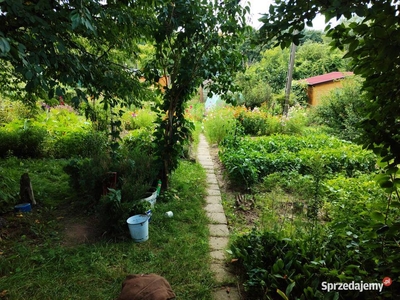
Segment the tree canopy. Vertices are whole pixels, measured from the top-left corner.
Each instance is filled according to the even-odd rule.
[[[140,92],[138,84],[129,67],[124,64],[128,57],[136,56],[138,49],[137,45],[139,40],[143,39],[154,15],[149,3],[145,1],[111,1],[103,2],[95,0],[63,1],[51,1],[35,0],[29,1],[15,0],[0,0],[0,59],[6,68],[3,69],[0,80],[4,88],[13,89],[22,88],[27,93],[24,100],[34,102],[34,96],[41,92],[47,94],[50,98],[63,95],[65,86],[75,88],[76,94],[73,100],[77,102],[85,100],[87,94],[98,97],[101,93],[104,97],[106,107],[109,100],[117,95],[128,100],[134,99],[128,96]]]
[[[327,21],[334,17],[338,20],[342,17],[352,20],[334,27],[326,26],[327,34],[332,40],[331,45],[336,48],[347,50],[345,58],[350,58],[352,67],[355,73],[365,78],[363,88],[366,92],[366,103],[368,114],[367,118],[362,125],[365,133],[362,138],[365,146],[373,150],[387,161],[396,164],[400,163],[400,92],[399,88],[400,74],[399,70],[400,60],[398,53],[400,42],[399,3],[385,0],[365,1],[357,1],[337,0],[333,1],[313,0],[300,0],[298,1],[276,1],[275,5],[270,6],[269,13],[264,15],[261,20],[264,24],[261,29],[265,35],[266,40],[275,38],[282,47],[288,47],[293,40],[297,45],[302,37],[300,32],[306,25],[310,26],[313,19],[319,13],[323,14]],[[355,15],[359,18],[351,18]]]

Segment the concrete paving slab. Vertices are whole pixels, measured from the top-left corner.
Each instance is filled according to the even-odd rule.
[[[215,203],[209,203],[203,208],[207,211],[205,212],[214,213],[224,213],[224,210],[222,204],[218,203],[214,204]]]
[[[210,172],[214,172],[214,166],[210,164],[201,164],[204,169],[205,169],[207,173]]]
[[[209,204],[221,204],[222,202],[221,196],[219,195],[210,195],[206,196],[206,203]]]
[[[209,184],[208,186],[208,190],[215,190],[220,191],[219,186],[218,184]]]
[[[216,251],[212,251],[211,250],[210,255],[214,262],[221,262],[225,261],[226,257],[224,251],[220,250],[214,250]]]
[[[209,196],[221,196],[220,190],[207,190],[208,197]]]
[[[209,242],[210,248],[213,250],[224,250],[227,248],[229,240],[227,237],[210,237]]]
[[[213,262],[210,266],[211,271],[215,274],[215,278],[218,283],[225,283],[234,282],[235,280],[234,276],[225,268],[223,263]]]
[[[215,176],[215,172],[207,172],[206,177],[208,178],[206,179],[212,180],[217,179],[216,174]]]
[[[209,228],[210,236],[215,237],[228,237],[229,235],[229,230],[226,224],[209,224],[208,226]]]
[[[227,224],[227,220],[225,214],[223,213],[218,212],[216,213],[211,213],[207,212],[206,214],[208,218],[209,218],[212,223],[219,224]]]

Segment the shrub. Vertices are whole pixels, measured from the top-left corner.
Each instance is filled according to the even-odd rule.
[[[127,130],[142,129],[140,128],[146,129],[150,129],[154,128],[154,124],[156,117],[156,113],[152,111],[149,109],[139,109],[133,112],[130,111],[123,114],[122,119],[124,128]]]
[[[108,155],[99,153],[101,155],[90,158],[84,158],[80,159],[76,158],[70,160],[63,170],[69,175],[69,184],[77,193],[80,197],[82,206],[91,207],[97,204],[101,196],[103,187],[103,183],[106,179],[107,173],[111,164],[111,160]]]
[[[47,151],[49,155],[55,158],[87,157],[91,157],[96,152],[104,151],[107,144],[107,136],[105,133],[88,130],[89,131],[66,132],[62,134],[53,135],[53,137],[48,139],[47,144]]]
[[[137,207],[136,209],[142,209],[140,200],[145,198],[147,192],[157,184],[157,177],[159,169],[153,157],[139,148],[133,148],[121,146],[112,156],[106,151],[94,152],[91,157],[70,160],[65,170],[70,176],[70,184],[73,189],[77,191],[83,201],[81,202],[87,207],[92,207],[98,212],[102,225],[108,233],[117,234],[127,225],[122,220]],[[116,185],[111,187],[107,183],[109,180],[109,172],[115,172],[117,177]],[[108,186],[110,189],[110,195],[105,195]]]
[[[32,109],[28,107],[20,101],[12,101],[4,99],[0,99],[0,124],[9,123],[16,119],[24,119],[32,117],[33,113]]]
[[[196,99],[192,99],[192,100],[188,102],[188,105],[185,111],[185,117],[194,122],[200,122],[203,120],[205,113],[205,104],[200,102]]]
[[[236,122],[232,108],[223,107],[221,108],[215,109],[209,112],[204,120],[203,124],[204,126],[205,134],[210,143],[214,143],[218,144],[229,134],[235,131],[236,126]]]
[[[361,83],[359,79],[355,78],[351,78],[343,81],[343,87],[330,92],[313,111],[313,118],[317,123],[325,125],[329,127],[332,134],[336,135],[340,138],[352,141],[357,141],[362,133],[362,128],[358,125],[365,118],[364,106],[365,108],[365,101],[361,89]]]
[[[254,230],[249,233],[236,237],[231,246],[230,251],[233,258],[237,259],[245,274],[244,285],[250,299],[278,299],[278,295],[284,299],[358,299],[360,294],[356,291],[341,291],[321,292],[321,282],[347,282],[354,281],[375,282],[379,278],[383,278],[385,274],[379,274],[377,279],[373,268],[370,274],[365,270],[370,261],[360,253],[354,250],[356,236],[350,233],[344,236],[334,237],[319,232],[323,236],[297,236],[298,240],[291,240],[276,233],[267,231],[261,232]],[[377,291],[364,290],[362,299],[382,299],[382,295]],[[392,292],[388,292],[389,296],[393,296]]]
[[[5,157],[14,153],[15,149],[18,147],[19,141],[19,135],[17,131],[12,130],[8,130],[4,128],[0,128],[0,157],[4,158]]]
[[[154,136],[152,131],[148,129],[143,128],[139,129],[131,130],[127,135],[123,137],[122,141],[122,145],[127,148],[132,150],[133,149],[139,149],[143,152],[149,154],[150,156],[153,150],[153,148],[152,150],[154,140]]]
[[[244,134],[257,136],[255,135],[263,135],[266,133],[267,129],[267,114],[264,113],[257,109],[255,109],[251,111],[245,110],[246,111],[241,111],[239,114],[236,118],[239,122],[243,128],[244,132]]]
[[[33,158],[41,157],[43,154],[43,143],[47,135],[47,131],[39,127],[35,126],[27,125],[30,123],[25,121],[25,125],[18,126],[17,124],[12,124],[12,126],[8,126],[0,129],[0,156],[4,158],[7,154],[11,154],[17,157],[24,158],[28,157]]]

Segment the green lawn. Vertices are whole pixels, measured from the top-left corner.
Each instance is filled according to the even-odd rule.
[[[149,240],[141,244],[133,243],[126,228],[126,238],[118,241],[102,239],[97,242],[63,247],[63,229],[60,225],[59,213],[56,207],[73,197],[73,193],[68,186],[68,178],[61,170],[63,161],[48,161],[47,168],[43,168],[44,161],[40,163],[33,161],[21,161],[20,167],[29,169],[38,200],[45,199],[43,207],[21,217],[10,214],[6,215],[7,226],[1,230],[0,251],[0,295],[4,294],[6,299],[116,299],[126,275],[138,273],[156,273],[165,277],[171,285],[178,299],[211,299],[211,294],[214,284],[213,274],[209,270],[208,222],[203,209],[205,190],[205,173],[200,165],[184,161],[172,175],[171,188],[168,193],[169,201],[157,202],[149,227]],[[21,170],[15,170],[15,163],[3,161],[2,167],[14,169],[14,176],[20,176]],[[164,218],[164,213],[170,210],[174,212],[173,218]]]

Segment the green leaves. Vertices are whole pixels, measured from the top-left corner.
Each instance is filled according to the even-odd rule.
[[[304,137],[281,135],[257,138],[245,138],[238,141],[238,143],[232,146],[228,145],[222,148],[219,155],[222,162],[228,170],[230,179],[238,184],[243,183],[250,185],[260,181],[264,177],[275,172],[293,171],[297,171],[303,174],[310,174],[312,167],[317,164],[319,159],[323,162],[325,175],[344,172],[349,176],[357,172],[367,172],[374,169],[375,161],[375,156],[371,153],[361,149],[359,146],[322,135]]]
[[[80,9],[74,10],[70,13],[70,18],[72,22],[72,28],[73,30],[77,28],[78,26],[83,25],[89,30],[93,33],[97,33],[94,26],[92,22],[93,22],[90,11],[85,7],[81,7]]]
[[[5,53],[9,52],[11,48],[10,49],[10,45],[7,39],[1,36],[0,37],[0,51],[4,53]]]

